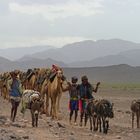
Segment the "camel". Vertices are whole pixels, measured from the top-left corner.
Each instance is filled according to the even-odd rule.
[[[49,69],[44,68],[40,68],[42,69],[39,69],[36,82],[36,90],[40,92],[41,94],[41,99],[43,99],[44,101],[46,94],[47,90],[46,92],[46,86],[48,82],[48,75]],[[45,107],[46,105],[45,102],[43,107],[42,105],[41,114],[44,114],[49,115],[49,113],[45,111]]]
[[[11,73],[7,72],[5,73],[4,73],[2,78],[1,81],[1,94],[4,99],[9,100],[9,96],[8,85],[9,80],[11,79],[10,74]]]
[[[9,100],[9,93],[7,87],[7,85],[3,84],[2,90],[1,90],[3,98],[6,100]]]
[[[140,120],[139,122],[140,116],[140,99],[138,100],[133,100],[131,104],[132,118],[132,128],[134,128],[134,117],[136,114],[137,124],[137,128],[140,128]]]
[[[46,104],[46,112],[48,112],[49,100],[50,97],[51,101],[51,110],[50,114],[52,117],[52,119],[58,119],[58,113],[60,105],[60,99],[62,95],[62,91],[61,87],[63,74],[62,70],[58,70],[54,79],[51,83],[50,79],[47,84],[47,89]]]

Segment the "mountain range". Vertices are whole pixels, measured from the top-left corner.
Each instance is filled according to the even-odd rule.
[[[45,46],[39,46],[25,47],[21,47],[9,48],[3,49],[5,48],[1,49],[0,50],[0,56],[3,57],[4,57],[11,60],[15,60],[20,59],[20,58],[26,56],[24,55],[29,55],[42,51],[46,50],[45,51],[55,47],[47,45]]]
[[[81,61],[92,61],[95,59],[104,57],[110,55],[117,55],[122,52],[124,52],[130,50],[140,49],[140,44],[135,43],[118,39],[113,39],[109,40],[100,40],[96,41],[88,40],[80,42],[78,42],[66,45],[61,48],[55,48],[44,51],[43,51],[30,55],[31,57],[36,58],[42,59],[51,58],[55,60],[63,61],[63,62],[71,65],[73,63]]]
[[[78,42],[66,45],[60,48],[58,48],[51,46],[43,46],[27,47],[19,48],[1,49],[0,52],[0,71],[9,70],[16,68],[17,69],[24,69],[38,67],[46,67],[46,66],[50,67],[54,63],[59,65],[62,67],[88,67],[116,65],[123,64],[127,64],[133,66],[140,66],[140,44],[118,39],[111,39],[109,40],[100,40],[96,41],[88,40],[80,42]]]

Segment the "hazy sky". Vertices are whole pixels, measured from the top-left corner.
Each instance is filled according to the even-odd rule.
[[[47,44],[57,46],[61,46],[67,43],[89,39],[95,40],[104,39],[118,38],[131,41],[140,43],[140,0],[0,0],[0,48],[11,47],[29,46],[36,45],[45,45]]]

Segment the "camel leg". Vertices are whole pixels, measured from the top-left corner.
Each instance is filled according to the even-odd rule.
[[[7,92],[6,98],[9,102],[10,101],[10,97],[8,91]]]
[[[6,91],[6,88],[4,86],[3,94],[3,98],[6,99],[6,93],[7,95]]]
[[[52,118],[53,120],[54,118],[54,100],[51,96],[51,106],[50,111],[50,115]]]
[[[55,119],[58,119],[57,109],[56,104],[57,99],[55,97],[54,99],[54,115]]]
[[[6,88],[6,94],[5,99],[8,100],[8,90]]]
[[[49,116],[49,110],[48,112],[49,108],[49,98],[47,94],[46,95],[46,107],[45,105],[46,108],[45,113],[46,111],[46,116]]]
[[[55,119],[57,118],[56,111],[56,99],[55,96],[52,100],[52,118]]]
[[[60,112],[61,112],[60,109],[60,101],[62,94],[63,93],[59,93],[58,95],[57,102],[57,111]]]
[[[53,116],[53,99],[51,97],[51,104],[50,115]]]

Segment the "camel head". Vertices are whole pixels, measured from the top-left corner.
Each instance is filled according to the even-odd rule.
[[[62,83],[66,82],[67,83],[66,77],[63,75],[63,72],[61,68],[59,71],[58,69],[56,76],[57,74],[57,78],[61,80]]]
[[[58,70],[57,72],[57,76],[58,78],[62,78],[63,76],[63,71],[62,70]]]

